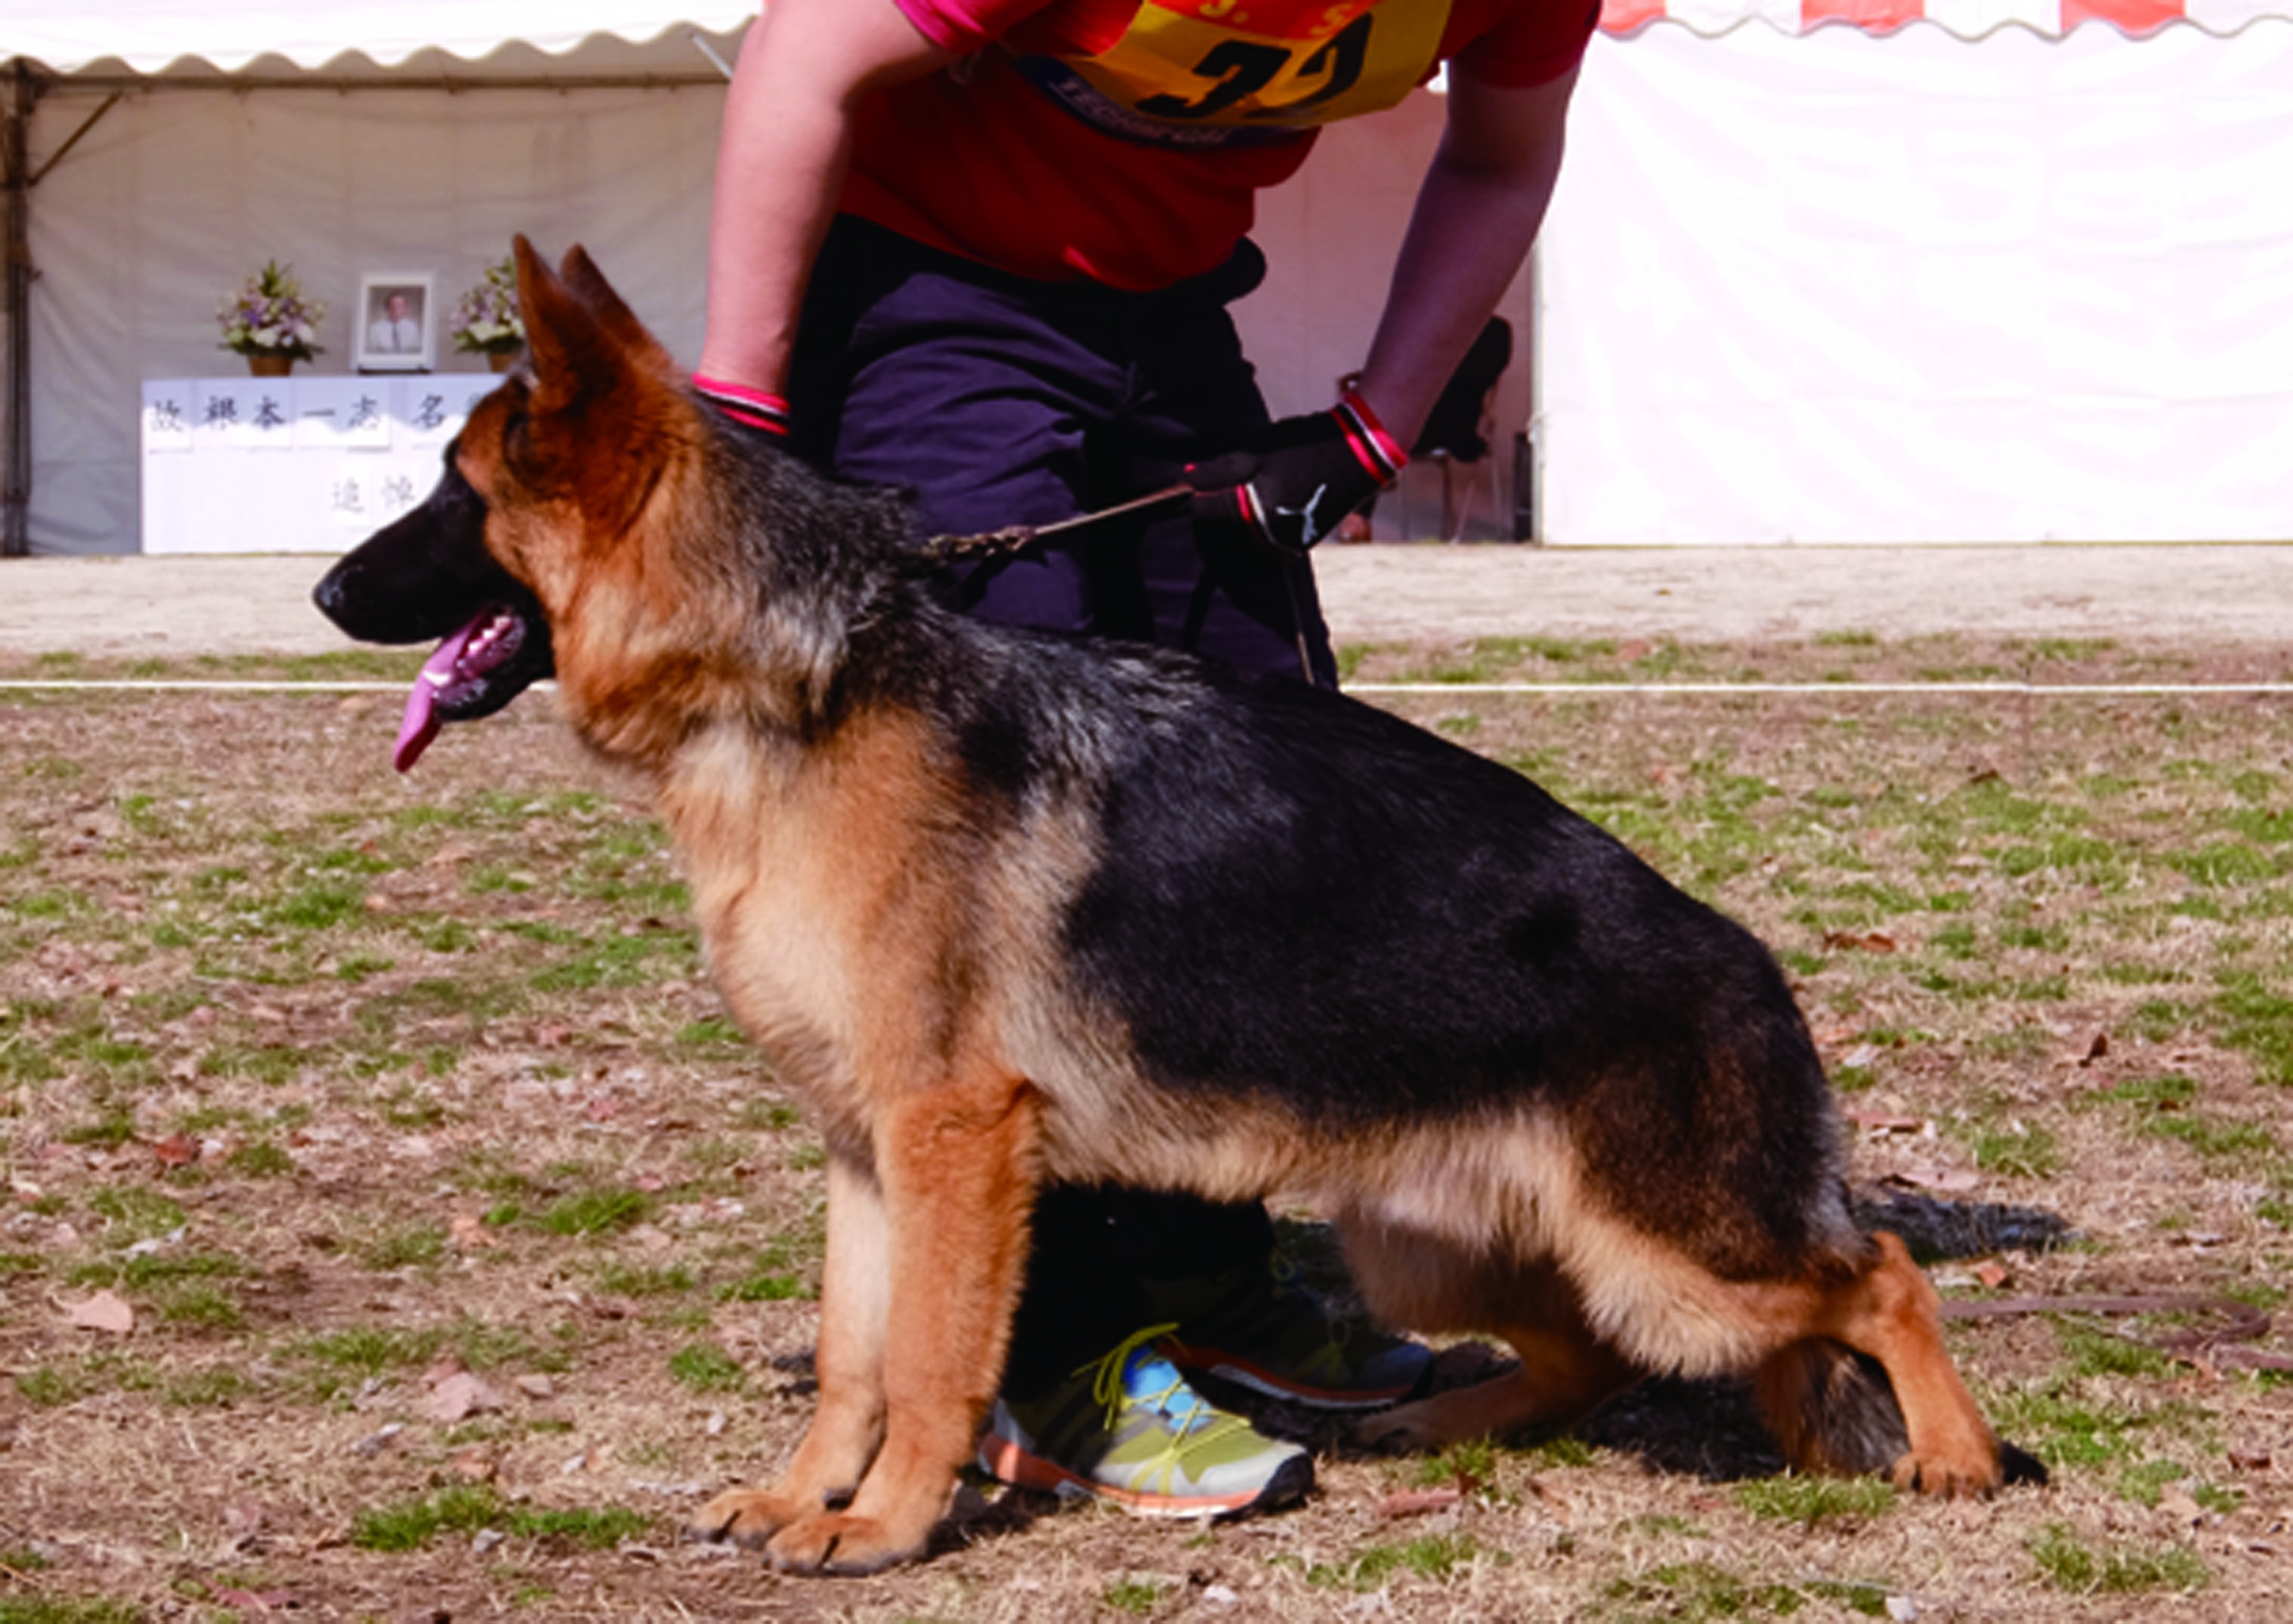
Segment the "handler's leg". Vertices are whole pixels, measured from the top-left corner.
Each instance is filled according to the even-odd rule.
[[[1269,422],[1268,413],[1227,305],[1255,287],[1263,272],[1263,258],[1246,242],[1228,266],[1187,284],[1138,301],[1126,319],[1133,368],[1122,437],[1136,488],[1155,489],[1182,479],[1187,465],[1213,458],[1249,440]],[[1205,552],[1190,521],[1180,515],[1148,526],[1137,551],[1136,574],[1155,642],[1198,652],[1240,669],[1295,677],[1334,689],[1335,666],[1309,562],[1253,545],[1231,543]]]
[[[814,272],[791,384],[797,452],[844,477],[912,489],[923,534],[975,535],[1011,525],[1055,523],[1121,498],[1094,490],[1089,431],[1117,408],[1122,370],[1088,342],[1092,321],[1074,294],[1001,277],[849,218],[837,222]],[[1070,550],[1042,546],[950,571],[949,595],[958,607],[983,619],[1074,632],[1104,631],[1082,557]]]

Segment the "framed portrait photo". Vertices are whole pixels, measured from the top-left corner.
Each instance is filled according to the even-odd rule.
[[[355,365],[361,372],[425,371],[434,369],[436,327],[433,276],[425,272],[374,271],[361,275],[356,332]]]

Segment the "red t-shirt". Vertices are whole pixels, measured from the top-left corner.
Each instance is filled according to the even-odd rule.
[[[950,69],[868,99],[860,116],[844,208],[922,242],[1036,280],[1090,279],[1132,291],[1156,288],[1216,267],[1251,226],[1255,190],[1286,180],[1304,160],[1317,125],[1392,106],[1442,64],[1498,86],[1530,86],[1554,79],[1577,63],[1598,19],[1598,0],[897,0],[927,38],[964,56]]]

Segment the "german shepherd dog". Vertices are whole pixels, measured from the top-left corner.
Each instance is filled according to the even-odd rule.
[[[579,247],[554,271],[520,238],[515,249],[529,354],[471,414],[426,504],[370,538],[326,575],[316,602],[352,637],[388,643],[447,638],[424,673],[398,755],[409,765],[440,723],[486,715],[553,671],[571,723],[594,752],[648,779],[688,878],[712,970],[731,1010],[816,1113],[831,1155],[815,1419],[775,1488],[723,1493],[698,1519],[796,1571],[871,1571],[923,1551],[998,1386],[1038,1188],[1053,1180],[1186,1191],[1224,1202],[1297,1192],[1333,1213],[1365,1300],[1389,1324],[1498,1337],[1519,1353],[1517,1370],[1374,1417],[1366,1442],[1418,1447],[1576,1418],[1647,1373],[1751,1373],[1762,1412],[1795,1468],[1869,1472],[1942,1496],[1988,1493],[2010,1464],[1946,1354],[1934,1293],[1898,1239],[1851,1222],[1827,1080],[1783,977],[1763,947],[1520,776],[1375,709],[1293,681],[1256,679],[1175,654],[976,623],[935,601],[902,497],[831,482],[709,408]]]

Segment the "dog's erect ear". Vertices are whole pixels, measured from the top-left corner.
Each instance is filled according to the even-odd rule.
[[[566,251],[558,273],[566,287],[624,347],[664,368],[673,368],[673,360],[604,277],[584,247],[577,245]]]
[[[520,233],[513,236],[512,256],[521,318],[530,329],[534,323],[531,310],[544,286],[555,279],[555,274],[541,258],[526,237]]]
[[[536,377],[532,409],[537,417],[576,414],[587,403],[607,397],[629,376],[631,357],[620,334],[611,329],[587,300],[549,268],[523,235],[514,238],[513,254],[516,267],[519,310],[526,328],[529,356]],[[636,319],[614,298],[622,317],[634,327]]]
[[[696,413],[677,387],[668,358],[579,249],[568,255],[564,275],[552,270],[522,235],[513,242],[520,311],[526,327],[531,384],[525,431],[511,441],[511,457],[530,483],[574,499],[604,534],[619,534],[651,485],[641,472],[657,468],[671,446],[690,437]]]

